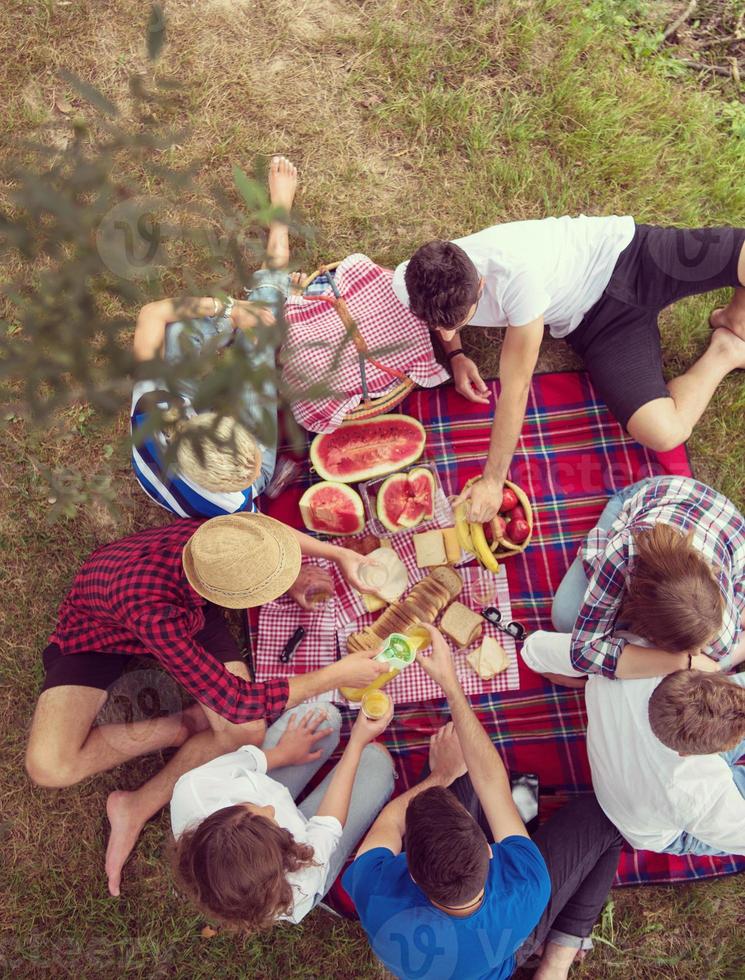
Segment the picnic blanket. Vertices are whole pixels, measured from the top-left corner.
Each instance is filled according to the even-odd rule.
[[[596,396],[585,373],[563,372],[535,376],[531,388],[525,422],[509,477],[526,491],[533,505],[536,527],[533,541],[525,554],[505,560],[513,617],[523,622],[529,630],[550,628],[551,600],[584,535],[592,528],[611,493],[646,476],[666,474],[691,475],[685,448],[663,455],[650,452],[629,439]],[[572,794],[592,789],[585,744],[586,719],[583,693],[554,687],[519,662],[519,690],[472,698],[477,713],[512,772],[535,772],[540,778],[542,818]],[[436,464],[446,493],[456,493],[470,477],[480,472],[488,447],[491,407],[466,402],[449,386],[412,393],[400,410],[421,420],[427,431],[426,457]],[[626,848],[621,856],[616,885],[677,882],[745,871],[745,857],[678,857]],[[385,740],[397,760],[399,793],[416,783],[426,758],[429,735],[448,719],[447,706],[441,700],[423,705],[398,706]],[[308,473],[267,508],[273,516],[299,526],[297,499],[311,480]],[[493,401],[499,393],[499,382],[492,382]],[[344,908],[338,884],[333,893]],[[349,711],[345,726],[355,715]]]
[[[325,302],[312,296],[290,296],[285,307],[287,333],[280,354],[283,381],[289,392],[292,414],[302,427],[312,432],[333,431],[362,400],[362,385],[357,351],[336,311]],[[430,388],[449,380],[449,373],[435,360],[429,328],[398,300],[391,286],[393,272],[377,265],[364,254],[354,254],[344,258],[335,271],[335,281],[372,356],[386,368],[403,373],[421,387]],[[400,381],[368,360],[366,374],[370,395],[380,395]],[[330,284],[320,295],[333,296]]]

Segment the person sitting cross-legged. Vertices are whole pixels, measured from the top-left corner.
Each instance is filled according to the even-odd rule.
[[[110,892],[119,895],[121,870],[146,821],[169,802],[175,782],[185,772],[243,744],[262,744],[268,722],[307,698],[344,685],[364,687],[386,670],[371,659],[375,652],[347,656],[328,666],[306,674],[254,682],[219,607],[247,609],[287,594],[307,608],[334,590],[333,578],[322,568],[301,565],[302,556],[332,560],[348,583],[360,591],[369,591],[358,576],[365,559],[350,550],[316,540],[264,515],[243,513],[203,521],[184,519],[167,526],[148,529],[101,547],[84,564],[59,610],[58,623],[43,654],[46,674],[32,721],[26,755],[26,769],[34,784],[52,788],[67,786],[133,758],[170,747],[179,749],[162,770],[134,792],[113,791],[106,802],[111,828],[106,863]],[[136,659],[142,665],[158,663],[197,704],[185,711],[132,723],[96,725],[96,717],[121,677]]]
[[[745,674],[726,675],[692,670],[679,670],[661,677],[619,681],[596,674],[588,677],[571,667],[571,635],[538,631],[529,637],[520,653],[527,666],[557,683],[584,687],[588,720],[587,743],[594,790],[602,809],[634,848],[676,854],[745,854],[745,767],[737,764],[745,758]]]
[[[532,378],[546,326],[554,337],[564,338],[582,358],[595,388],[616,418],[635,440],[658,452],[670,451],[688,439],[725,375],[745,367],[745,227],[697,228],[660,227],[634,223],[632,216],[581,216],[505,222],[453,241],[432,240],[418,249],[411,259],[398,266],[393,277],[394,292],[442,338],[453,371],[457,390],[471,401],[488,405],[491,395],[474,362],[463,352],[458,333],[468,323],[480,328],[505,328],[499,371],[501,390],[495,410],[490,445],[482,476],[460,496],[470,500],[470,520],[484,522],[494,517],[500,506],[505,481],[522,427]],[[658,321],[660,311],[677,300],[727,287],[735,287],[728,305],[711,313],[712,336],[706,351],[684,374],[666,382]]]
[[[449,647],[438,630],[428,627],[432,643],[431,655],[417,657],[424,670],[440,685],[448,701],[453,721],[430,740],[429,774],[417,785],[387,805],[373,825],[343,879],[376,955],[393,974],[406,980],[427,976],[501,980],[543,948],[536,978],[565,978],[579,950],[591,947],[589,936],[610,890],[623,840],[591,796],[567,805],[547,821],[531,840],[512,798],[510,781],[500,756],[478,720],[460,686]]]
[[[193,408],[197,387],[193,380],[178,377],[169,387],[163,380],[143,379],[134,383],[131,406],[132,466],[140,486],[157,503],[181,517],[209,517],[255,509],[255,501],[271,480],[276,460],[277,440],[277,411],[274,375],[275,353],[280,341],[275,325],[290,290],[288,229],[285,218],[292,206],[297,185],[297,169],[286,157],[276,156],[271,161],[268,177],[270,203],[284,213],[270,224],[266,253],[266,265],[253,274],[253,283],[246,300],[224,301],[210,296],[160,300],[146,304],[139,313],[133,340],[133,351],[136,364],[162,360],[167,366],[196,361],[216,348],[221,350],[234,343],[243,348],[257,373],[254,385],[245,389],[240,398],[240,419]],[[160,425],[152,432],[156,410],[162,415]]]
[[[394,766],[386,748],[372,741],[386,729],[393,712],[374,722],[359,712],[339,762],[299,806],[293,802],[338,745],[341,715],[333,705],[301,705],[284,714],[268,731],[262,747],[247,746],[213,760],[183,775],[175,786],[170,808],[172,829],[176,842],[172,860],[178,884],[207,916],[232,929],[246,933],[262,930],[283,919],[298,924],[318,903],[333,884],[346,859],[393,792]]]

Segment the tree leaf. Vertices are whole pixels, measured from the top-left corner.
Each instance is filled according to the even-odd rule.
[[[152,61],[157,60],[166,41],[166,24],[164,11],[160,3],[152,4],[147,27],[147,35],[146,40],[148,57]]]
[[[96,88],[81,79],[76,75],[65,68],[59,68],[59,77],[66,83],[73,88],[84,98],[98,109],[105,115],[112,118],[118,116],[118,108]]]
[[[236,164],[233,167],[233,174],[234,182],[238,190],[249,209],[253,211],[261,207],[266,204],[266,197],[264,189],[258,182],[248,177],[246,173]]]

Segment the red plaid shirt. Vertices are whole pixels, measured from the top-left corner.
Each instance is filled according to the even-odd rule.
[[[97,549],[83,565],[59,611],[58,624],[49,641],[57,643],[63,654],[94,652],[153,656],[198,701],[235,725],[262,718],[274,719],[286,706],[289,691],[287,679],[274,679],[254,684],[233,674],[194,638],[205,625],[204,608],[207,602],[191,588],[183,571],[181,557],[184,544],[203,521],[187,518],[163,527],[148,529]]]

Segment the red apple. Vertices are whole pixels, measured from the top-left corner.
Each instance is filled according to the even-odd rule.
[[[500,509],[501,512],[511,511],[518,503],[518,498],[512,489],[508,487],[504,487],[503,492],[502,503]]]
[[[523,519],[516,519],[509,522],[506,533],[508,538],[515,544],[522,544],[528,537],[530,533],[530,527],[527,521]]]
[[[518,503],[510,512],[510,516],[513,521],[518,520],[526,521],[527,517],[523,507]]]

